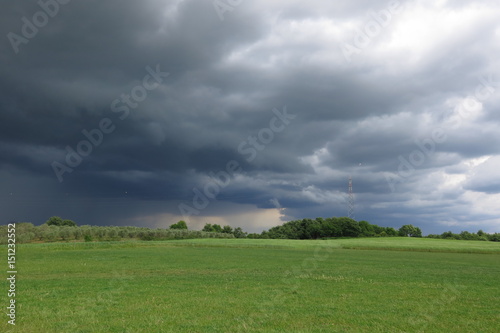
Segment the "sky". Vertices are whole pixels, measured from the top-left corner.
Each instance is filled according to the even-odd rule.
[[[5,0],[0,15],[0,179],[0,220],[41,224],[54,215],[91,225],[125,225],[165,228],[182,219],[193,229],[201,229],[206,222],[231,226],[258,233],[289,220],[347,215],[348,179],[352,177],[356,219],[396,228],[409,223],[420,227],[424,234],[467,231],[500,232],[500,20],[500,5],[497,0],[469,1],[393,1],[157,0],[131,1],[61,0],[21,1]]]

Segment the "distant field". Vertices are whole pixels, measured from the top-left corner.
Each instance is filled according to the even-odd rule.
[[[0,332],[256,332],[497,332],[500,325],[500,243],[406,238],[374,238],[319,241],[228,239],[210,239],[151,242],[57,243],[18,245],[17,326],[7,325],[6,315],[0,324]],[[6,304],[7,282],[2,278],[2,304]]]
[[[383,238],[368,238],[325,240],[283,240],[241,239],[220,239],[216,240],[208,239],[195,239],[183,241],[177,244],[184,246],[188,245],[195,246],[256,247],[305,248],[323,246],[339,249],[368,249],[389,250],[412,251],[437,252],[476,253],[495,253],[500,254],[500,243],[496,242],[478,241],[440,240],[438,239],[418,238],[385,237]]]

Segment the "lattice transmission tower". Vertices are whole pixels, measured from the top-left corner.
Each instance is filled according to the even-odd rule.
[[[348,203],[347,201],[348,207],[348,217],[352,219],[355,219],[354,214],[354,195],[353,191],[352,180],[351,176],[349,176],[348,189]]]

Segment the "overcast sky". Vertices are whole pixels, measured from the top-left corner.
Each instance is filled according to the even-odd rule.
[[[255,233],[292,219],[346,216],[348,180],[351,175],[355,196],[355,218],[384,226],[418,225],[425,234],[460,230],[500,232],[500,6],[498,1],[367,1],[182,0],[104,1],[4,0],[0,21],[2,36],[0,59],[0,215],[2,223],[27,221],[39,225],[55,214],[81,224],[167,227],[183,218],[191,229],[199,229],[206,223],[228,224]]]

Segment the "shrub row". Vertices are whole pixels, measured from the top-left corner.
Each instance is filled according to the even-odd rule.
[[[234,238],[233,234],[208,232],[180,229],[182,230],[170,229],[152,229],[139,227],[95,226],[86,225],[80,226],[60,226],[43,224],[39,226],[35,226],[31,223],[16,223],[16,243],[43,242],[68,241],[78,240],[91,241],[114,241],[126,239],[155,240],[187,239],[202,238]],[[7,244],[7,224],[0,226],[0,244]]]

